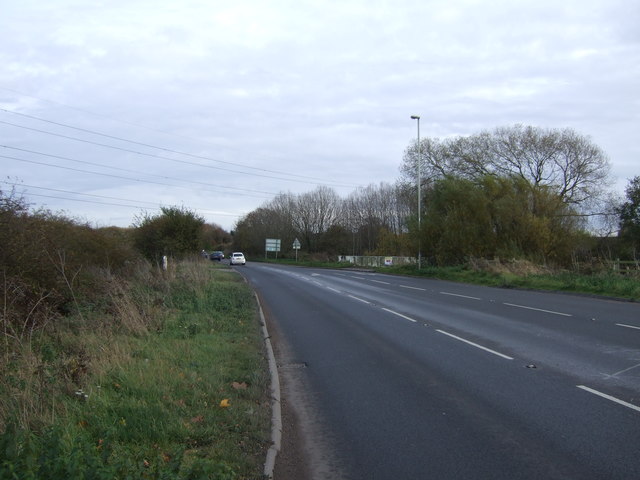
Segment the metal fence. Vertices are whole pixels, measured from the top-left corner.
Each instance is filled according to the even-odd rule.
[[[351,256],[348,255],[344,256],[338,256],[338,262],[348,262],[356,266],[369,267],[396,266],[401,265],[416,264],[418,260],[414,257],[388,256]]]

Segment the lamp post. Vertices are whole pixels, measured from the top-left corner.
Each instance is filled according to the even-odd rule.
[[[420,132],[420,115],[412,115],[410,118],[417,121],[417,141],[418,149],[417,172],[417,181],[418,203],[418,269],[421,270],[421,155]]]

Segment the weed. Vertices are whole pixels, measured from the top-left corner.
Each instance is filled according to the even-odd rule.
[[[249,288],[236,277],[218,271],[205,262],[186,262],[174,266],[172,274],[165,276],[146,263],[132,270],[133,275],[108,287],[110,301],[100,304],[100,310],[86,310],[83,315],[67,316],[49,327],[34,331],[30,343],[12,341],[13,349],[5,358],[0,379],[0,420],[5,424],[0,439],[0,478],[161,478],[254,478],[260,470],[268,442],[269,420],[268,381],[256,317],[254,298]],[[78,306],[86,299],[78,296]],[[228,407],[219,405],[226,398]],[[233,383],[247,387],[236,389]]]

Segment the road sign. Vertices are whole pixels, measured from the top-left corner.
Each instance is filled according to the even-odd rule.
[[[293,249],[295,250],[296,256],[296,263],[298,259],[298,250],[299,250],[301,246],[300,242],[296,237],[293,243]]]
[[[281,248],[281,239],[266,239],[265,242],[265,250],[268,252],[279,252]]]

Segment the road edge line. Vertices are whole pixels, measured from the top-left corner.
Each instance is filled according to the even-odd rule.
[[[281,448],[282,434],[281,394],[279,376],[276,362],[267,327],[266,321],[258,295],[254,292],[258,307],[262,328],[262,333],[267,355],[271,380],[272,413],[271,420],[271,440],[272,444],[267,451],[263,473],[266,478],[273,479],[276,458]]]

